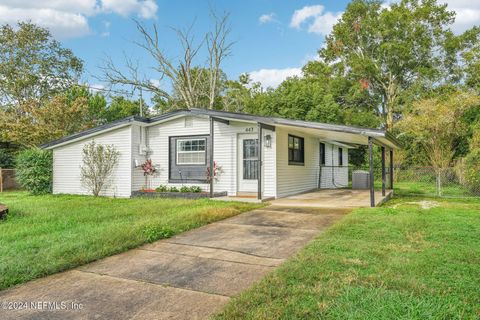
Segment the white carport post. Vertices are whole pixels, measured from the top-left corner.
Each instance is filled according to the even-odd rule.
[[[214,118],[210,116],[210,147],[209,151],[210,163],[210,172],[209,170],[210,178],[210,198],[213,198],[214,194],[213,185],[214,187]]]
[[[257,169],[258,175],[257,179],[258,183],[257,189],[258,187],[257,198],[259,200],[263,199],[262,198],[262,149],[263,151],[262,144],[262,124],[258,122],[258,137],[257,150],[258,158]]]
[[[369,159],[369,178],[370,198],[370,205],[371,207],[375,207],[375,203],[374,182],[374,178],[373,157],[373,141],[372,137],[368,137],[368,141]]]

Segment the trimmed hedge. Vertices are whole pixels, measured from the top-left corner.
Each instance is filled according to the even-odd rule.
[[[17,154],[16,161],[16,178],[20,185],[26,190],[35,195],[41,194],[50,193],[52,189],[52,172],[53,160],[51,151],[48,151],[37,148],[22,150]]]

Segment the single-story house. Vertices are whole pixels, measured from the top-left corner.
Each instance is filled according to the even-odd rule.
[[[84,145],[93,140],[98,143],[112,145],[119,151],[119,160],[109,185],[101,195],[119,197],[130,197],[132,193],[145,187],[154,188],[160,185],[174,186],[197,185],[206,191],[225,192],[230,196],[254,196],[260,199],[285,197],[319,188],[335,188],[348,186],[349,178],[348,166],[349,162],[348,149],[375,143],[390,151],[391,156],[398,145],[395,139],[386,132],[381,130],[254,115],[203,109],[176,110],[151,118],[133,116],[97,127],[53,141],[41,147],[53,151],[53,194],[89,194],[80,181],[80,168],[82,164],[82,150]],[[148,182],[139,166],[143,163],[150,158],[158,171]],[[207,177],[211,165],[221,168],[213,180]]]

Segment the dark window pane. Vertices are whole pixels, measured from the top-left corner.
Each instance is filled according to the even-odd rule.
[[[304,138],[289,135],[288,138],[289,143],[288,148],[288,155],[289,163],[293,163],[302,164],[304,163]]]
[[[338,163],[339,166],[343,166],[343,150],[342,148],[338,148],[338,156],[339,156],[338,161],[339,165]]]

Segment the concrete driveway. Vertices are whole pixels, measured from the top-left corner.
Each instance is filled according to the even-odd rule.
[[[0,311],[0,319],[203,319],[222,308],[231,297],[248,288],[296,252],[331,224],[342,217],[349,210],[304,208],[281,206],[272,206],[248,212],[163,240],[65,272],[40,279],[0,292],[0,301],[3,307]],[[4,310],[9,307],[19,310]]]

